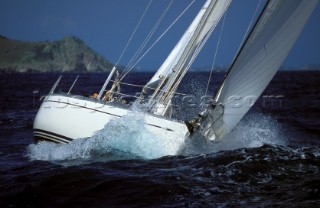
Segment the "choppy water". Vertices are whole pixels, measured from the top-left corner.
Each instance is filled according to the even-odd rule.
[[[44,142],[35,145],[32,136],[32,126],[34,117],[40,104],[39,98],[47,93],[58,76],[57,74],[22,74],[0,75],[1,105],[0,126],[0,207],[7,207],[133,207],[320,207],[320,72],[280,72],[270,84],[263,96],[230,136],[219,144],[191,141],[183,144],[164,138],[160,138],[145,131],[139,120],[143,119],[143,113],[139,112],[129,115],[122,120],[113,121],[90,139],[81,139],[66,145],[62,145]],[[98,91],[105,78],[105,74],[85,74],[80,76],[79,82],[72,91],[77,94],[87,95],[94,91]],[[194,73],[187,77],[179,91],[199,95],[205,90],[207,73]],[[175,110],[177,117],[184,119],[191,118],[197,111],[191,107],[188,114],[177,106]],[[151,74],[136,73],[133,79],[127,81],[142,85]],[[61,89],[67,91],[75,77],[75,74],[65,74]],[[182,146],[179,155],[172,155],[173,149],[178,146]],[[122,88],[123,92],[133,93],[138,89]],[[220,81],[224,74],[217,74],[215,80]],[[216,83],[210,91],[217,89]]]

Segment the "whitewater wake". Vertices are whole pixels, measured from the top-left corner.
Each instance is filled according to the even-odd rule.
[[[248,114],[236,127],[229,135],[220,142],[216,143],[206,140],[200,138],[196,138],[193,140],[187,140],[185,146],[183,153],[186,155],[195,154],[212,153],[227,150],[233,150],[243,148],[249,148],[260,147],[266,144],[276,145],[280,145],[284,146],[287,145],[287,140],[285,136],[281,131],[281,127],[275,119],[270,116],[265,115],[261,114]]]
[[[104,161],[130,159],[153,159],[171,155],[193,155],[218,152],[224,150],[230,150],[242,148],[251,148],[261,146],[265,144],[282,145],[286,145],[286,139],[281,133],[279,125],[276,120],[271,117],[260,114],[250,114],[242,121],[239,124],[230,135],[219,143],[195,139],[192,140],[188,138],[184,139],[161,138],[147,130],[144,123],[145,113],[138,108],[134,108],[130,113],[121,118],[110,120],[103,129],[95,133],[92,137],[79,139],[73,141],[68,144],[56,144],[49,142],[41,142],[29,145],[27,149],[27,156],[32,160],[58,161],[83,160]]]
[[[106,158],[108,160],[131,159],[152,159],[170,155],[176,155],[183,144],[184,139],[168,138],[162,138],[148,131],[145,126],[145,112],[138,107],[133,107],[133,110],[126,115],[120,118],[110,120],[101,131],[97,131],[91,138],[82,138],[74,140],[68,144],[56,144],[44,141],[36,144],[31,144],[27,149],[27,155],[32,160],[40,160],[55,161],[81,159]]]

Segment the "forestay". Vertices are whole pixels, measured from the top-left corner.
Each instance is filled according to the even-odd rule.
[[[211,140],[219,141],[235,127],[262,93],[282,64],[299,35],[319,0],[269,0],[250,34],[234,60],[223,83],[220,88],[215,98],[215,102],[197,119],[201,121],[201,127],[197,129],[200,134]]]

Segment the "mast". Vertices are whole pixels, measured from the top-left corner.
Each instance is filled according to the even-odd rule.
[[[162,115],[166,114],[167,109],[169,109],[168,105],[171,103],[171,99],[183,77],[208,39],[231,2],[231,0],[207,0],[202,8],[196,17],[182,37],[158,71],[145,87],[155,86],[157,87],[148,104],[150,105],[151,111],[157,114]]]
[[[101,98],[104,93],[107,86],[111,79],[111,78],[116,70],[117,70],[116,66],[114,66],[105,82],[100,91],[98,96],[97,97],[98,100]]]

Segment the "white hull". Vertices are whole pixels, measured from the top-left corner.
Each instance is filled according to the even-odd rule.
[[[208,139],[219,141],[232,131],[262,93],[277,71],[286,57],[319,0],[310,0],[306,1],[296,0],[273,0],[267,2],[256,22],[239,50],[214,99],[215,102],[210,103],[209,108],[188,124],[192,137],[200,135]],[[191,65],[230,4],[231,0],[207,0],[192,23],[167,59],[154,76],[144,88],[141,97],[150,96],[148,109],[156,114],[145,114],[143,122],[147,131],[162,138],[166,138],[183,140],[189,133],[187,126],[183,123],[155,115],[170,115],[170,107],[172,98],[183,77]],[[113,68],[96,99],[87,98],[68,94],[52,94],[60,82],[61,76],[56,82],[40,108],[34,122],[34,138],[42,140],[47,140],[59,143],[67,143],[75,139],[91,137],[113,119],[118,119],[126,115],[131,111],[129,107],[116,102],[104,102],[102,97],[117,67]],[[121,77],[116,76],[111,88],[105,95],[121,94],[119,90],[120,84],[128,84],[120,82],[130,70],[126,70]],[[77,79],[76,79],[68,91],[70,92]]]
[[[97,100],[81,96],[77,96],[66,94],[50,94],[44,100],[36,116],[34,123],[34,138],[37,140],[46,140],[58,143],[68,143],[73,140],[81,138],[85,138],[93,136],[95,132],[101,130],[112,119],[120,118],[129,113],[130,109],[126,106],[119,103],[109,103],[101,102]],[[146,130],[162,138],[176,138],[180,140],[186,136],[188,130],[185,124],[183,123],[146,113],[144,121]]]

